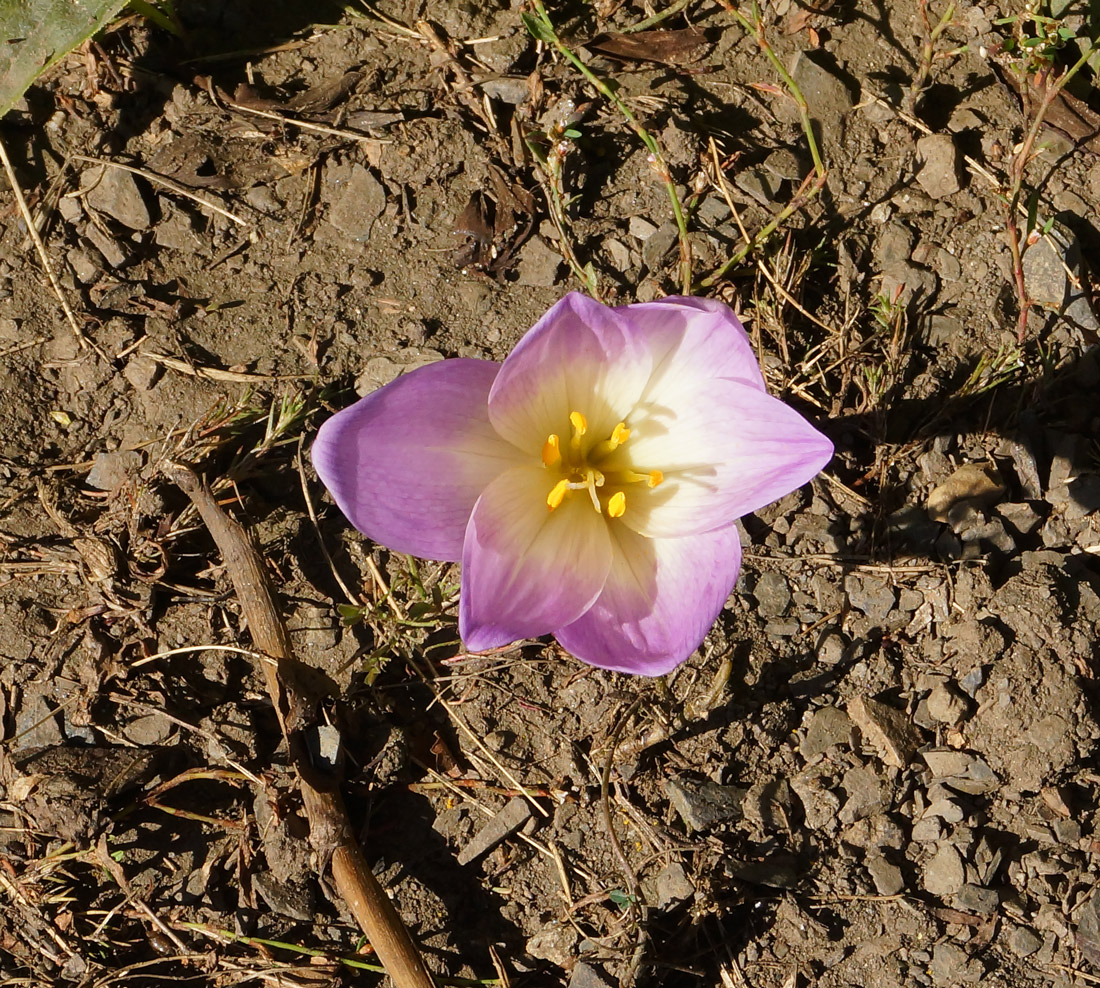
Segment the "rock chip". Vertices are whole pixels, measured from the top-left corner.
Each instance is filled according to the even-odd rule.
[[[1037,951],[1042,945],[1043,941],[1033,930],[1023,927],[1018,927],[1008,937],[1008,947],[1016,956],[1021,958],[1029,956]]]
[[[968,710],[968,705],[965,699],[960,696],[949,686],[941,684],[934,687],[927,698],[927,709],[930,716],[941,723],[949,725],[954,725],[958,723],[965,717]]]
[[[920,138],[917,143],[918,155],[922,163],[916,177],[918,183],[925,192],[934,199],[939,199],[955,193],[961,189],[960,174],[960,158],[958,150],[951,136],[944,134],[929,134]]]
[[[971,958],[961,946],[948,942],[942,942],[935,945],[929,969],[934,984],[943,988],[960,984],[978,983],[982,979],[983,969],[981,961],[976,958]]]
[[[568,983],[568,988],[611,988],[611,982],[597,968],[585,961],[579,959],[574,967]]]
[[[840,822],[847,825],[882,812],[886,802],[880,777],[874,770],[868,767],[855,767],[848,770],[844,775],[842,783],[847,799],[839,813]]]
[[[698,832],[707,830],[718,824],[740,817],[742,812],[742,805],[748,790],[742,787],[722,785],[707,780],[701,781],[682,776],[670,778],[666,783],[666,788],[671,804],[691,831]]]
[[[693,897],[695,890],[684,869],[678,862],[672,862],[659,872],[656,879],[656,900],[658,909],[665,909],[669,907],[688,900]]]
[[[384,211],[386,199],[384,186],[363,166],[355,163],[348,173],[334,169],[329,180],[336,186],[333,203],[327,214],[328,222],[345,237],[357,242],[369,240],[374,224]]]
[[[152,223],[152,217],[137,180],[133,174],[118,168],[102,166],[94,166],[84,171],[80,183],[86,191],[86,200],[89,206],[100,212],[105,213],[130,229],[141,231],[149,228]]]
[[[520,830],[533,814],[527,799],[516,795],[493,817],[486,824],[461,851],[456,858],[460,865],[468,864],[491,850],[503,841]]]
[[[965,879],[965,869],[963,861],[957,849],[951,843],[940,843],[935,852],[924,866],[923,883],[925,890],[934,895],[942,896],[958,892],[963,886]]]
[[[534,957],[545,960],[564,968],[572,963],[579,938],[579,934],[573,926],[568,924],[551,923],[541,929],[528,939],[526,946],[527,952]]]
[[[116,491],[140,470],[142,465],[142,458],[140,453],[130,450],[119,450],[111,452],[99,453],[94,457],[93,465],[86,478],[87,485],[99,491]]]
[[[845,116],[854,105],[858,95],[841,76],[830,55],[823,51],[802,50],[795,54],[789,65],[790,74],[802,92],[809,106],[811,117],[819,122],[824,132],[834,134],[842,129]],[[792,100],[782,99],[774,107],[775,115],[786,122],[793,123],[798,121],[798,111]]]
[[[768,571],[761,574],[752,592],[757,604],[760,614],[766,618],[775,618],[783,616],[790,604],[791,594],[786,578],[780,573],[773,571]]]
[[[922,752],[922,757],[932,772],[934,779],[959,792],[974,795],[990,792],[999,786],[1000,780],[985,761],[979,756],[969,752],[950,749],[936,749]]]
[[[981,503],[992,503],[1004,492],[1005,488],[995,467],[987,463],[968,463],[961,466],[943,483],[933,489],[926,502],[926,509],[930,518],[938,522],[947,522],[952,508],[961,502],[970,501]]]
[[[905,886],[904,878],[901,869],[886,859],[880,852],[872,851],[867,857],[866,866],[877,892],[881,895],[894,895],[902,891]]]
[[[896,592],[884,578],[855,573],[845,577],[845,590],[852,606],[866,615],[873,625],[883,625],[896,603]]]
[[[518,285],[530,287],[550,287],[558,281],[563,261],[561,254],[550,246],[538,235],[525,242],[520,251],[516,268]]]
[[[844,711],[832,706],[825,706],[814,712],[807,726],[805,736],[800,746],[800,751],[804,759],[809,760],[824,752],[834,745],[847,742],[852,734],[852,721]]]
[[[865,740],[875,749],[886,764],[898,768],[903,768],[909,764],[922,741],[916,729],[910,722],[905,713],[871,698],[856,697],[847,703],[847,714],[860,730]]]

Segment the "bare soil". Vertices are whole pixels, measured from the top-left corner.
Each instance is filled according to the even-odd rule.
[[[330,719],[341,728],[350,808],[371,862],[438,975],[511,985],[956,986],[1066,987],[1100,980],[1096,647],[1100,610],[1100,367],[1086,259],[1100,246],[1100,164],[1088,84],[1052,108],[1024,177],[1045,233],[1023,256],[1031,307],[1022,346],[1002,190],[1036,110],[1001,51],[1022,5],[960,2],[934,53],[927,88],[912,99],[927,34],[917,3],[768,4],[765,36],[806,96],[828,181],[744,260],[705,288],[742,312],[772,387],[832,436],[838,456],[815,483],[744,520],[745,572],[701,652],[664,682],[588,670],[545,639],[483,658],[464,655],[455,641],[456,569],[393,556],[359,538],[327,500],[304,455],[322,417],[422,362],[458,355],[500,359],[552,301],[577,286],[551,218],[555,192],[533,154],[560,142],[566,239],[609,302],[677,292],[677,232],[664,186],[622,115],[524,29],[521,4],[380,0],[376,6],[179,3],[186,39],[129,18],[58,65],[3,122],[2,136],[81,335],[64,318],[7,183],[0,190],[0,891],[0,985],[378,983],[370,952],[311,851],[277,724],[219,557],[195,514],[158,468],[166,456],[190,458],[259,541],[282,593],[296,649],[334,682]],[[559,31],[659,140],[688,215],[695,279],[702,280],[794,198],[812,167],[797,109],[759,45],[718,5],[701,0],[655,26],[685,35],[621,34],[653,12],[635,3],[551,6]],[[1062,21],[1085,36],[1088,18],[1071,8]]]

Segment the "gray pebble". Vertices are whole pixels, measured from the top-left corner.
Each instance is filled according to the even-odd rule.
[[[961,857],[955,847],[948,843],[941,843],[925,865],[923,878],[924,888],[933,895],[942,896],[957,892],[962,888],[965,878],[965,868]]]

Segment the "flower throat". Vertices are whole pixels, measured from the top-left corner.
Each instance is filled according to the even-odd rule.
[[[600,468],[609,455],[629,441],[631,431],[622,420],[614,427],[607,439],[593,443],[586,440],[588,429],[587,419],[581,412],[574,410],[569,415],[571,433],[569,441],[564,447],[558,434],[550,434],[543,445],[541,456],[545,468],[560,477],[552,486],[546,498],[547,508],[552,512],[562,504],[566,497],[577,491],[586,491],[596,511],[612,518],[620,518],[626,512],[626,486],[643,482],[649,489],[658,486],[664,479],[661,470],[652,470],[643,473],[628,469],[605,470]]]

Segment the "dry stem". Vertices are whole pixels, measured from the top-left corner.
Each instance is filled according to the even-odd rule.
[[[266,655],[260,665],[297,773],[310,830],[311,842],[323,858],[331,860],[332,879],[398,988],[434,988],[432,978],[398,913],[369,868],[355,838],[343,801],[334,781],[312,765],[303,734],[313,726],[316,690],[307,685],[310,669],[294,657],[287,629],[275,604],[275,596],[262,559],[244,528],[223,511],[212,494],[188,466],[167,461],[161,469],[190,497],[219,548],[238,597],[257,650]]]

